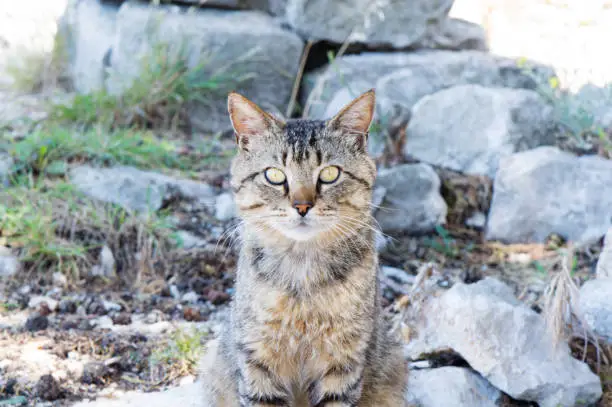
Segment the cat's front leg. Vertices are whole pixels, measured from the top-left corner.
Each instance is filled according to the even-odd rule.
[[[308,393],[311,405],[315,407],[355,407],[360,399],[363,385],[363,366],[357,364],[352,366],[342,366],[332,367],[318,380],[312,383],[308,389]]]
[[[238,387],[241,407],[275,407],[279,406],[290,407],[290,397],[289,393],[279,379],[270,369],[265,363],[254,358],[252,353],[247,351],[243,351],[240,365]]]

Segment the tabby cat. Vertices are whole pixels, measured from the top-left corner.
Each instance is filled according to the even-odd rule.
[[[202,377],[205,393],[205,406],[216,407],[311,406],[324,407],[404,407],[406,368],[399,341],[392,336],[381,312],[374,224],[371,214],[371,196],[376,174],[375,164],[367,153],[366,142],[375,104],[375,95],[372,89],[354,100],[331,120],[279,120],[239,94],[231,93],[228,101],[230,118],[234,128],[239,151],[231,166],[232,185],[242,223],[240,259],[238,263],[236,287],[229,323],[218,341],[213,341],[203,361]]]

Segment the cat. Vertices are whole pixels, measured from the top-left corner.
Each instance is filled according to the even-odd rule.
[[[374,220],[371,215],[371,196],[377,168],[367,152],[367,139],[375,104],[374,89],[355,99],[329,121],[299,119],[279,120],[236,92],[228,95],[228,108],[239,151],[231,164],[231,182],[239,215],[242,221],[240,257],[237,268],[236,289],[228,322],[218,339],[211,342],[202,361],[201,377],[206,407],[314,406],[319,407],[403,407],[407,373],[400,341],[391,332],[381,313]]]

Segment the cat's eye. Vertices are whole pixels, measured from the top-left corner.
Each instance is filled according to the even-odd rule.
[[[328,184],[333,183],[337,181],[340,175],[340,168],[336,166],[329,166],[322,169],[319,175],[319,178],[320,182]]]
[[[284,184],[286,180],[286,176],[283,171],[277,168],[272,167],[265,170],[264,175],[266,179],[270,184],[275,185],[280,185]]]

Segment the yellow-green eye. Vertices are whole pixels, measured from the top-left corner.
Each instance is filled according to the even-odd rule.
[[[283,171],[279,170],[281,169],[271,167],[265,170],[264,175],[266,179],[270,184],[275,185],[280,185],[286,182],[286,176]]]
[[[320,174],[319,175],[319,179],[322,183],[326,183],[328,184],[337,181],[340,175],[340,168],[336,166],[328,166],[321,170]]]

